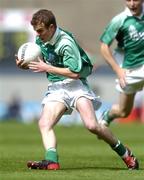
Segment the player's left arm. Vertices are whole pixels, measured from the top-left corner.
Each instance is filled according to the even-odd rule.
[[[71,71],[69,68],[63,68],[54,66],[50,64],[45,63],[43,60],[39,59],[39,61],[37,62],[33,62],[29,63],[28,67],[34,72],[46,72],[60,75],[75,79],[78,79],[79,78],[79,74]]]
[[[62,58],[63,56],[63,63],[64,67],[60,67],[51,65],[50,63],[46,63],[39,58],[39,62],[32,62],[28,65],[29,69],[30,69],[34,72],[46,72],[56,74],[67,77],[75,79],[79,79],[80,75],[81,74],[79,74],[82,68],[82,60],[80,54],[80,53],[77,47],[73,41],[72,42],[68,40],[60,42],[62,43],[61,48],[59,50],[59,54]]]

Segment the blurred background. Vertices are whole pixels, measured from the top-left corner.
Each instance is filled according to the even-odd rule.
[[[34,12],[41,8],[46,8],[52,10],[56,17],[58,26],[72,32],[81,45],[87,52],[91,58],[94,65],[93,73],[88,77],[91,88],[102,98],[103,104],[99,111],[95,113],[99,116],[103,110],[111,106],[111,104],[117,101],[118,95],[117,91],[115,89],[115,75],[102,58],[99,51],[99,38],[109,20],[115,15],[124,9],[123,1],[113,0],[70,0],[26,0],[22,1],[18,0],[0,0],[0,121],[16,119],[21,122],[28,123],[38,120],[41,110],[41,101],[47,88],[48,82],[44,74],[37,74],[33,73],[28,70],[20,70],[15,64],[15,55],[20,45],[29,41],[34,41],[35,34],[30,24],[31,17]],[[137,93],[134,109],[129,118],[118,120],[118,122],[128,122],[137,121],[144,122],[144,92]],[[60,123],[65,124],[76,123],[80,123],[80,119],[77,113],[73,111],[72,117],[67,116],[63,117]]]

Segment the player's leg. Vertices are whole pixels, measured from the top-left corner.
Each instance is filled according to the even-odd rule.
[[[93,106],[92,101],[84,97],[82,97],[77,100],[76,107],[79,112],[82,119],[84,123],[84,124],[88,130],[96,135],[97,135],[111,146],[111,147],[123,160],[126,164],[129,169],[138,169],[138,165],[139,167],[137,160],[133,155],[131,151],[120,142],[112,133],[108,127],[98,124]]]
[[[107,125],[109,125],[114,119],[118,118],[122,118],[126,117],[130,114],[133,107],[135,95],[138,91],[142,90],[144,85],[143,74],[143,66],[132,70],[126,70],[126,78],[125,76],[126,81],[126,85],[123,89],[121,86],[119,82],[120,81],[116,81],[116,89],[120,92],[119,99],[119,103],[115,105],[113,105],[111,109],[107,111],[104,112],[101,119],[100,119],[99,123]]]
[[[41,117],[39,121],[39,126],[42,137],[43,144],[46,151],[45,153],[45,157],[43,161],[33,162],[28,162],[28,167],[34,169],[50,169],[55,170],[60,168],[59,164],[57,151],[56,146],[57,148],[57,143],[55,133],[53,129],[54,126],[59,120],[66,110],[66,108],[64,104],[60,102],[47,102],[43,108],[43,109]]]
[[[117,142],[117,140],[108,129],[108,128],[104,126],[100,126],[97,121],[95,113],[92,102],[88,99],[84,97],[82,97],[77,100],[76,107],[78,111],[80,114],[81,118],[83,121],[86,128],[91,132],[97,135],[103,139],[108,143],[111,145],[115,145]]]
[[[64,104],[60,102],[48,102],[43,108],[40,120],[39,121],[39,126],[42,137],[43,143],[46,150],[50,148],[56,148],[56,141],[55,134],[53,128],[54,126],[59,120],[66,110],[66,108]]]
[[[108,126],[114,119],[119,118],[124,118],[128,116],[130,114],[133,107],[134,101],[135,93],[131,94],[120,93],[119,98],[119,103],[117,104],[112,105],[112,108],[111,109],[104,112],[99,122],[101,124],[107,125]]]

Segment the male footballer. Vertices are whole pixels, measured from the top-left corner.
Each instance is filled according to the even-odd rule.
[[[92,69],[92,65],[87,55],[84,51],[79,45],[76,41],[71,33],[64,30],[57,26],[56,20],[54,14],[50,11],[46,9],[41,9],[34,13],[31,22],[33,28],[37,35],[36,38],[36,42],[41,48],[43,59],[39,59],[39,62],[31,62],[27,67],[34,72],[42,73],[46,73],[49,82],[47,90],[44,98],[42,102],[42,113],[39,122],[39,126],[45,151],[44,160],[40,161],[28,161],[28,168],[35,169],[55,170],[60,169],[60,166],[57,149],[57,141],[54,129],[54,127],[58,122],[64,114],[71,114],[74,108],[78,111],[80,115],[85,127],[93,134],[98,136],[106,142],[122,159],[129,169],[138,169],[139,165],[137,160],[133,153],[118,140],[111,132],[108,127],[99,125],[96,118],[95,111],[99,108],[101,103],[99,97],[95,95],[88,85],[87,80],[87,76],[91,73]],[[23,68],[21,59],[16,59],[16,64],[21,68]]]

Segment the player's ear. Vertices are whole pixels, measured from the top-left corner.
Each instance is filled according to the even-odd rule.
[[[54,30],[54,32],[56,28],[55,28],[54,24],[50,24],[48,28],[50,30]]]

